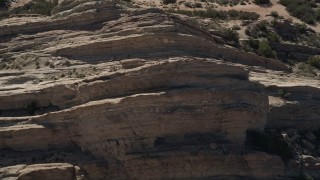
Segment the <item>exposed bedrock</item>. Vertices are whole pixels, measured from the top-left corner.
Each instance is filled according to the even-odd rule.
[[[0,32],[0,179],[64,179],[69,180],[128,179],[269,179],[300,176],[292,172],[300,167],[297,160],[284,161],[277,153],[265,153],[262,148],[245,144],[247,132],[256,131],[263,132],[265,127],[277,129],[273,132],[283,135],[281,129],[294,127],[302,131],[319,127],[319,92],[317,87],[312,88],[301,85],[302,79],[296,79],[296,86],[281,81],[289,81],[291,77],[291,68],[276,59],[264,58],[252,53],[243,52],[224,44],[208,31],[176,16],[156,9],[138,9],[122,7],[120,1],[103,1],[74,0],[62,2],[54,11],[54,15],[50,17],[12,17],[1,21]],[[316,158],[306,156],[305,162],[312,162],[312,168],[304,168],[317,177]]]
[[[39,104],[43,104],[40,97],[44,97],[49,101],[61,98],[60,106],[66,109],[35,116],[23,117],[2,117],[0,131],[0,149],[11,149],[17,151],[44,150],[52,148],[63,148],[78,147],[84,151],[106,160],[115,159],[122,164],[110,164],[100,169],[102,178],[111,178],[115,174],[121,179],[152,178],[154,175],[161,179],[171,178],[230,177],[270,177],[283,175],[283,165],[280,157],[263,154],[266,159],[261,159],[261,154],[257,155],[253,152],[242,152],[242,147],[246,138],[246,130],[251,129],[260,131],[264,128],[267,116],[268,102],[267,96],[262,92],[260,85],[248,81],[248,73],[239,67],[216,60],[204,60],[175,58],[168,61],[153,62],[143,66],[103,76],[90,78],[77,82],[72,86],[78,86],[76,91],[64,91],[64,85],[53,86],[57,95],[39,93],[39,89],[30,93]],[[29,165],[16,176],[37,176],[35,172],[30,172]],[[64,99],[65,93],[73,94],[75,101],[68,105],[68,99]],[[119,166],[119,172],[108,175],[108,167],[113,169]],[[90,177],[94,179],[99,173],[93,173]],[[269,169],[271,158],[274,169]],[[60,172],[69,176],[69,170]],[[51,168],[56,169],[55,165],[47,165]],[[22,98],[21,94],[15,98]],[[10,107],[9,103],[3,107]],[[24,171],[29,172],[24,175]]]
[[[240,68],[233,66],[228,66],[217,60],[207,61],[201,61],[177,58],[166,61],[154,62],[132,69],[125,69],[118,72],[112,72],[102,76],[89,78],[84,80],[68,81],[64,83],[55,83],[32,86],[26,89],[11,90],[2,92],[0,96],[1,103],[0,106],[2,110],[18,110],[24,109],[26,105],[34,101],[41,107],[56,106],[62,109],[67,108],[90,101],[106,98],[119,97],[132,94],[147,92],[156,92],[169,89],[188,88],[213,88],[221,90],[239,90],[248,89],[251,91],[259,91],[259,86],[248,81],[248,73]]]
[[[274,86],[267,89],[273,96],[270,100],[270,111],[268,116],[268,120],[267,127],[274,128],[293,128],[297,129],[301,131],[310,130],[317,130],[320,126],[320,114],[319,110],[320,106],[320,92],[318,88],[312,87],[305,87],[301,86],[293,87],[276,87]]]
[[[124,59],[130,57],[154,57],[183,56],[187,55],[217,58],[232,62],[255,66],[260,66],[271,69],[290,72],[291,69],[279,61],[274,59],[263,58],[255,54],[238,51],[234,48],[226,47],[222,44],[218,44],[213,36],[209,32],[190,23],[173,16],[168,15],[161,11],[153,9],[141,10],[118,10],[113,6],[102,10],[94,9],[87,12],[68,14],[63,17],[54,17],[43,19],[37,18],[28,23],[19,21],[5,21],[4,25],[0,26],[0,32],[4,37],[13,36],[19,34],[17,38],[8,39],[3,43],[4,47],[0,49],[0,52],[6,52],[6,56],[17,58],[10,52],[22,52],[39,56],[60,56],[83,61],[87,63],[95,63],[108,60]],[[96,2],[98,7],[100,2]]]
[[[247,73],[239,68],[217,63],[213,61],[182,60],[162,63],[135,71],[123,73],[115,78],[111,78],[105,81],[98,80],[83,84],[79,89],[78,97],[87,96],[83,101],[87,103],[67,109],[39,116],[31,117],[27,124],[38,124],[43,126],[20,127],[20,131],[27,129],[40,129],[45,127],[49,130],[67,132],[68,136],[62,144],[67,142],[68,138],[85,150],[89,150],[94,154],[105,156],[109,153],[121,156],[125,153],[130,151],[153,147],[156,139],[161,137],[179,135],[178,139],[188,134],[212,134],[222,141],[226,141],[242,145],[245,139],[245,130],[250,129],[262,130],[266,121],[267,105],[267,97],[261,93],[260,87],[247,81]],[[13,139],[5,141],[3,147],[13,147],[18,150],[16,142],[22,142],[14,139],[22,137],[3,135]],[[10,128],[4,124],[2,128],[3,133],[9,133]],[[54,99],[53,95],[48,93],[47,98]],[[56,137],[53,133],[49,133],[53,139],[53,143]],[[45,136],[42,136],[47,141],[51,140]],[[110,96],[103,96],[107,91]],[[126,91],[118,91],[117,86],[121,89]],[[2,118],[10,122],[10,118]],[[21,143],[21,149],[26,147]],[[19,131],[17,126],[15,133]],[[25,132],[25,136],[30,136]]]

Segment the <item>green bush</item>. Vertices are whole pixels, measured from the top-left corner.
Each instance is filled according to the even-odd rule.
[[[231,29],[226,29],[226,31],[224,31],[226,36],[226,38],[229,42],[230,41],[237,43],[239,42],[239,35],[235,30]]]
[[[245,32],[246,34],[247,35],[255,38],[266,37],[267,37],[267,33],[269,32],[268,28],[269,24],[269,22],[265,20],[261,20],[263,21],[260,21],[254,24],[247,27]]]
[[[259,49],[259,40],[253,39],[254,38],[249,38],[248,43],[249,47],[255,50],[258,49]]]
[[[312,1],[308,0],[294,0],[296,1],[290,0],[280,0],[280,3],[285,6],[290,13],[292,15],[309,24],[314,24],[317,22],[315,21],[320,21],[320,13],[319,9],[315,10],[314,8],[318,6]]]
[[[280,42],[280,38],[278,34],[274,32],[270,31],[266,34],[266,39],[267,37],[268,41],[273,42]]]
[[[310,57],[309,61],[308,59],[308,64],[318,69],[320,69],[320,56],[312,56],[314,57]]]
[[[272,49],[267,41],[263,41],[259,42],[259,47],[258,51],[260,55],[268,58],[276,58],[276,52]]]

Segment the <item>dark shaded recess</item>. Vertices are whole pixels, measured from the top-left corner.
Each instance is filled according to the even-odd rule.
[[[154,144],[155,148],[163,148],[178,147],[189,146],[204,145],[208,145],[211,143],[223,144],[227,144],[231,142],[225,139],[223,134],[221,133],[213,133],[209,132],[207,133],[189,133],[184,135],[180,137],[176,136],[172,135],[174,136],[157,137]]]
[[[87,153],[82,152],[81,149],[77,148],[66,148],[64,149],[58,149],[38,150],[20,151],[16,151],[9,149],[1,149],[0,152],[0,168],[3,167],[15,165],[20,164],[25,164],[29,165],[33,164],[52,163],[67,163],[74,164],[74,165],[83,163],[87,161],[92,161],[99,160]]]
[[[51,105],[47,106],[39,106],[36,101],[33,101],[29,103],[25,105],[26,106],[22,109],[18,109],[6,110],[0,111],[0,117],[19,117],[31,115],[37,115],[44,114],[50,112],[54,112],[60,110],[58,106]]]
[[[257,131],[251,130],[247,130],[246,134],[247,134],[246,142],[245,145],[264,152],[271,154],[281,156],[282,160],[287,161],[292,158],[293,158],[293,155],[287,143],[282,139],[278,137],[274,137]]]

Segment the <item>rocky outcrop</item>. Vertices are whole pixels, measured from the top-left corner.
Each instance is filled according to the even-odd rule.
[[[305,62],[309,60],[309,58],[320,54],[320,49],[303,45],[292,44],[278,43],[273,43],[271,44],[272,48],[277,52],[278,59],[279,58],[283,60],[294,60],[298,62]]]
[[[320,104],[319,97],[319,89],[312,87],[300,87],[271,87],[267,89],[280,99],[274,101],[270,101],[271,103],[269,116],[268,127],[279,128],[295,128],[301,130],[316,130],[320,127],[319,120],[320,115],[318,109]],[[276,103],[280,101],[283,103]],[[282,97],[285,100],[281,100]]]
[[[40,136],[50,144],[55,144],[57,136],[53,133],[45,132],[51,129],[63,136],[66,132],[71,141],[79,145],[82,149],[90,151],[94,154],[107,157],[111,152],[120,157],[131,151],[153,148],[157,138],[164,138],[168,136],[182,136],[182,142],[184,136],[190,133],[201,134],[208,134],[213,139],[220,139],[242,145],[245,139],[245,130],[250,129],[262,130],[266,121],[267,105],[267,97],[260,92],[259,87],[247,81],[247,73],[239,68],[217,63],[213,61],[179,60],[168,61],[134,71],[123,72],[120,76],[115,76],[104,81],[99,78],[88,80],[84,80],[79,88],[75,97],[84,98],[78,102],[85,103],[68,109],[28,118],[27,125],[3,127],[4,138],[11,135],[10,130],[14,129],[13,133],[29,131],[24,138],[28,139],[35,133],[42,130],[49,135]],[[11,136],[9,140],[5,140],[3,147],[18,149],[17,145],[19,136]],[[20,150],[29,146],[20,143]],[[69,140],[65,137],[61,144],[65,144]],[[53,94],[48,94],[47,99],[54,98]],[[180,124],[178,127],[172,124]]]
[[[306,88],[287,86],[291,96],[283,95],[287,100],[273,102],[272,98],[279,99],[276,94],[279,78],[268,78],[269,72],[277,77],[283,74],[290,76],[291,68],[277,60],[265,58],[229,47],[217,42],[209,32],[177,17],[156,9],[126,9],[120,1],[63,1],[54,11],[54,15],[50,17],[18,17],[11,18],[1,21],[0,30],[0,69],[0,178],[13,179],[173,179],[207,178],[214,179],[226,178],[261,179],[270,179],[280,177],[298,177],[289,173],[287,162],[277,154],[264,152],[259,148],[246,145],[248,131],[263,132],[265,127],[280,128],[303,125],[300,130],[319,126],[316,118],[317,112],[315,108],[306,119],[310,119],[309,123],[299,121],[299,114],[310,112],[305,110],[310,105],[317,106],[317,95],[302,95]],[[287,106],[291,101],[300,102],[296,108]],[[292,109],[297,114],[288,114]]]

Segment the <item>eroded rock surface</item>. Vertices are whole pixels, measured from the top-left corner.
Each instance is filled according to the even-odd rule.
[[[302,130],[319,128],[318,113],[317,83],[310,87],[305,87],[308,82],[304,79],[295,78],[290,67],[275,59],[262,58],[255,54],[243,52],[218,42],[211,33],[195,25],[157,9],[137,9],[124,7],[124,3],[119,1],[63,1],[54,11],[54,15],[50,17],[15,17],[1,21],[0,30],[0,85],[0,178],[7,179],[176,179],[208,178],[213,179],[268,179],[297,177],[301,174],[286,173],[298,166],[296,157],[286,161],[277,154],[267,152],[250,146],[246,143],[248,131],[262,132],[266,128],[294,128]],[[318,178],[315,153],[306,155],[303,160],[314,163],[314,167],[308,169],[308,173]],[[295,86],[285,83],[291,79],[295,79]],[[309,133],[307,141],[317,141],[313,137]],[[283,93],[277,95],[278,89],[283,89]]]

